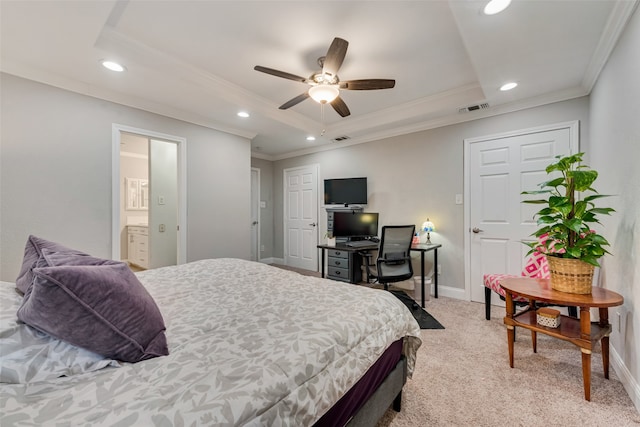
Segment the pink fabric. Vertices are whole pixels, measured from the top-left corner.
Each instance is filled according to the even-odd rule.
[[[484,286],[505,297],[505,291],[500,285],[502,280],[506,278],[521,277],[544,278],[549,278],[550,276],[548,263],[544,254],[540,252],[534,252],[529,258],[522,271],[520,276],[508,274],[484,274]],[[513,301],[527,301],[525,298],[517,297]]]

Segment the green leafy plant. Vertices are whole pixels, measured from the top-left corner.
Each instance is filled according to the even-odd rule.
[[[584,152],[567,156],[555,156],[559,161],[546,167],[547,175],[559,172],[561,176],[540,184],[541,190],[523,192],[522,195],[549,195],[546,199],[526,200],[522,203],[542,204],[547,205],[536,213],[537,223],[541,227],[533,234],[540,240],[526,244],[531,248],[529,254],[538,251],[548,255],[581,260],[595,266],[599,266],[598,259],[608,252],[604,247],[610,245],[605,238],[591,229],[590,224],[599,223],[598,214],[610,215],[615,209],[596,207],[594,201],[607,196],[598,194],[592,185],[598,176],[598,172],[581,163]],[[583,198],[579,198],[582,192],[586,194]]]

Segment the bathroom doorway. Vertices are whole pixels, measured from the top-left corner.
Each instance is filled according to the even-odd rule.
[[[112,259],[127,261],[135,271],[171,265],[186,263],[186,190],[185,175],[186,140],[182,138],[118,125],[113,125],[113,161],[112,182],[113,188]]]

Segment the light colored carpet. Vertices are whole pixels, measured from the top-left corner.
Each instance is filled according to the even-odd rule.
[[[415,372],[412,379],[408,379],[403,391],[401,412],[387,411],[376,427],[457,426],[491,427],[500,426],[530,426],[597,427],[640,426],[640,415],[611,367],[609,380],[604,379],[600,346],[592,353],[591,402],[584,400],[580,350],[573,344],[538,334],[537,353],[533,353],[530,332],[517,327],[513,370],[509,367],[506,328],[503,323],[504,308],[492,307],[491,321],[484,320],[484,305],[443,297],[437,299],[431,298],[426,304],[426,310],[444,326],[445,330],[421,330],[423,343],[418,352]],[[319,276],[319,273],[279,266],[308,275]]]
[[[515,348],[514,369],[509,368],[506,329],[502,322],[504,308],[492,307],[492,320],[484,321],[484,305],[441,297],[427,302],[426,310],[445,326],[445,330],[423,330],[421,334],[423,343],[418,353],[416,371],[404,387],[401,413],[389,409],[377,427],[458,426],[640,426],[640,416],[614,371],[610,368],[610,379],[606,380],[603,375],[601,352],[599,345],[592,356],[591,403],[584,400],[580,349],[573,345],[538,333],[537,353],[532,352],[530,331],[517,328]]]

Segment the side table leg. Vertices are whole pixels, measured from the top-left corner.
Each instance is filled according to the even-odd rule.
[[[582,364],[585,400],[590,401],[591,366],[592,345],[590,339],[591,328],[590,313],[589,307],[580,307],[580,330],[582,339],[590,343],[590,348],[581,348],[582,356]]]
[[[609,337],[608,335],[603,337],[601,341],[602,353],[603,366],[604,376],[607,379],[609,379]]]
[[[534,353],[537,353],[537,334],[536,332],[532,330],[531,333],[532,344],[532,348]]]
[[[514,366],[514,352],[515,330],[515,326],[512,324],[515,311],[512,295],[508,292],[505,293],[506,309],[506,316],[504,321],[506,325],[507,329],[508,350],[509,354],[509,363],[511,368],[515,367]]]
[[[583,374],[584,390],[585,400],[590,401],[591,364],[591,351],[583,348],[581,348],[582,356],[582,366]]]
[[[438,266],[438,250],[436,247],[434,250],[434,269],[435,273],[434,282],[434,296],[437,300],[438,296],[438,273],[439,275]]]
[[[609,333],[601,339],[602,355],[604,375],[605,379],[609,379]],[[599,308],[599,325],[604,328],[609,327],[608,316],[608,308]]]
[[[425,308],[425,263],[425,253],[424,251],[420,251],[421,257],[421,304],[422,308]],[[437,288],[436,286],[435,297],[437,297]]]
[[[509,364],[512,369],[514,366],[514,351],[515,331],[515,327],[511,325],[508,325],[507,328],[508,349],[509,355]]]

